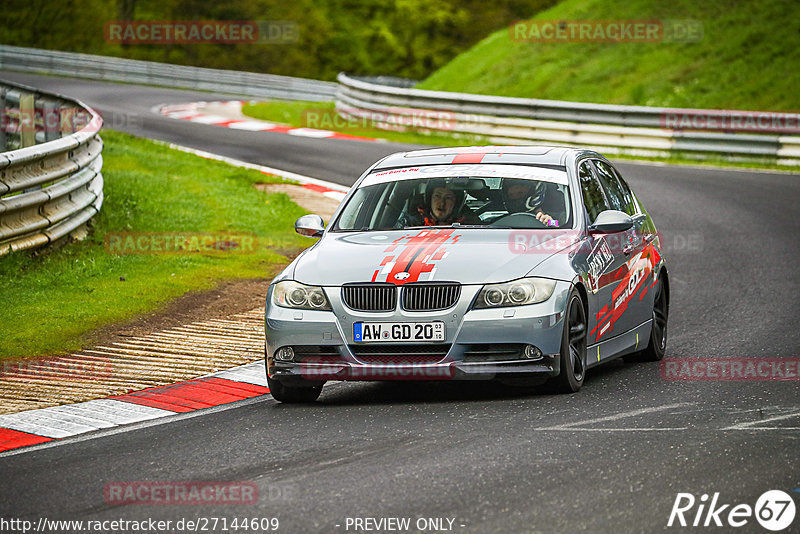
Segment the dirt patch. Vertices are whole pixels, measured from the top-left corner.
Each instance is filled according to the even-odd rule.
[[[335,211],[339,204],[339,201],[314,191],[312,191],[301,186],[286,184],[256,184],[255,187],[260,190],[272,193],[285,193],[297,204],[310,212],[322,216],[326,223]]]

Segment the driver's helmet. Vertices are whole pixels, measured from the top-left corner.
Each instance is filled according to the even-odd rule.
[[[540,181],[536,181],[514,178],[505,178],[501,184],[502,198],[507,210],[511,213],[533,211],[541,206],[544,200],[546,189],[546,184]],[[509,190],[516,185],[527,188],[527,192],[521,198],[511,198],[509,195]]]

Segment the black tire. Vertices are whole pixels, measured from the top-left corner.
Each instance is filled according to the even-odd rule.
[[[553,380],[553,384],[558,392],[565,393],[574,393],[580,390],[584,382],[586,370],[587,327],[586,316],[582,300],[578,292],[573,288],[568,299],[565,313],[560,356],[560,374]]]
[[[317,400],[322,390],[322,385],[308,386],[291,386],[284,383],[279,380],[274,379],[267,375],[267,382],[270,392],[275,399],[283,403],[311,403]]]
[[[667,338],[668,314],[668,304],[666,294],[663,286],[663,282],[659,281],[655,295],[652,316],[652,327],[647,347],[642,350],[624,357],[625,361],[632,361],[636,362],[647,361],[658,361],[662,360],[665,354]]]

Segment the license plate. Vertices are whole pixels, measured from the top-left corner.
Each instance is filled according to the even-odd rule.
[[[433,322],[416,323],[410,322],[395,322],[381,323],[373,322],[369,323],[357,322],[353,325],[354,342],[384,342],[407,341],[445,341],[444,321]]]

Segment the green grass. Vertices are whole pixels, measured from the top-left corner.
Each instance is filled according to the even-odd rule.
[[[430,133],[409,129],[408,131],[400,132],[372,127],[355,122],[349,122],[335,113],[334,102],[280,101],[250,103],[242,107],[242,112],[246,115],[257,119],[299,127],[306,127],[330,130],[350,135],[380,139],[400,143],[440,146],[459,146],[481,144],[486,144],[486,139],[480,136],[466,135],[452,135],[444,133]]]
[[[513,41],[508,29],[495,32],[433,74],[416,87],[424,89],[599,103],[722,109],[795,111],[800,110],[800,33],[795,22],[800,18],[800,3],[795,0],[763,0],[756,2],[741,2],[733,0],[678,0],[667,2],[656,0],[633,0],[622,2],[603,0],[566,0],[551,9],[538,13],[533,20],[686,19],[698,20],[703,24],[704,37],[700,42],[612,43],[536,43]]]
[[[4,331],[0,339],[0,357],[21,357],[53,354],[79,349],[82,344],[92,341],[92,332],[98,327],[127,320],[159,308],[168,301],[189,291],[212,288],[228,279],[270,277],[288,260],[277,251],[296,250],[310,243],[292,232],[293,221],[305,213],[284,194],[268,194],[254,189],[253,184],[261,182],[280,182],[279,178],[184,153],[155,142],[107,130],[102,134],[105,143],[103,168],[105,201],[102,210],[93,220],[93,230],[88,239],[53,250],[43,250],[37,253],[22,252],[0,257],[0,301],[2,305],[0,320]],[[257,245],[251,253],[199,252],[164,255],[120,255],[107,252],[103,240],[117,232],[219,232],[256,234]]]

